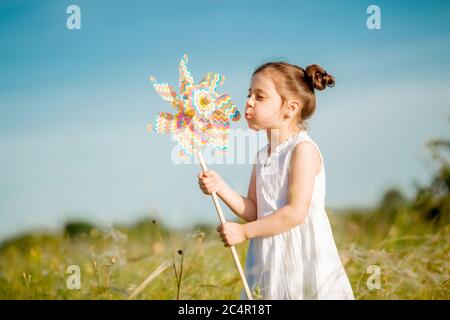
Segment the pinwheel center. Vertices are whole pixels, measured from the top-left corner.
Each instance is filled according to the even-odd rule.
[[[199,100],[201,101],[199,101],[202,107],[204,108],[208,106],[211,102],[211,100],[209,96],[204,96],[204,97]]]

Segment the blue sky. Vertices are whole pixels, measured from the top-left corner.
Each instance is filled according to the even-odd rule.
[[[208,71],[225,73],[227,80],[220,90],[231,95],[240,110],[244,109],[251,73],[260,63],[281,59],[303,66],[314,63],[320,64],[337,79],[336,87],[319,93],[316,113],[310,121],[311,135],[321,149],[325,161],[327,184],[326,204],[330,207],[368,206],[377,202],[386,188],[396,186],[412,196],[415,183],[427,183],[435,169],[424,146],[430,138],[449,136],[450,61],[450,3],[445,1],[166,1],[5,1],[0,2],[0,238],[30,229],[55,228],[68,219],[79,218],[103,224],[134,221],[147,216],[155,209],[160,218],[174,227],[200,222],[215,223],[217,219],[211,199],[203,195],[197,187],[198,165],[173,165],[170,154],[174,143],[166,136],[147,133],[146,126],[159,111],[170,111],[170,106],[160,99],[151,86],[148,77],[153,75],[176,86],[178,82],[178,63],[184,53],[190,55],[189,67],[196,81]],[[240,194],[246,194],[251,166],[247,165],[212,165]],[[374,3],[381,8],[381,30],[367,30],[367,6]],[[81,30],[68,30],[66,9],[71,3],[81,7]],[[232,124],[234,128],[246,129],[245,120]],[[233,216],[226,208],[228,219]]]

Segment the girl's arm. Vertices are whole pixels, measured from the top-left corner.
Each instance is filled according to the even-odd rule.
[[[311,201],[316,174],[320,171],[320,157],[315,147],[312,143],[306,141],[298,144],[294,149],[291,157],[289,178],[288,197],[288,201],[287,205],[275,211],[271,214],[265,217],[243,225],[245,236],[248,239],[256,237],[271,236],[279,234],[289,230],[305,221]]]
[[[256,208],[256,180],[255,165],[254,163],[248,190],[248,195],[245,197],[240,195],[227,185],[215,171],[209,170],[204,173],[200,173],[198,177],[200,187],[205,194],[209,195],[213,192],[217,192],[217,194],[237,216],[248,222],[256,220],[257,213]]]
[[[315,178],[320,169],[320,156],[312,143],[308,142],[300,142],[294,149],[292,153],[290,165],[288,195],[288,204],[269,215],[251,222],[244,224],[229,222],[220,225],[217,229],[226,247],[239,244],[248,239],[257,237],[272,236],[285,232],[304,222],[308,213],[309,208],[311,201]]]

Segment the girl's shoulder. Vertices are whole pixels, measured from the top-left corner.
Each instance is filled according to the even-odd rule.
[[[292,153],[296,153],[297,157],[300,153],[309,153],[310,155],[314,154],[317,158],[317,165],[319,174],[321,172],[324,165],[324,162],[322,154],[319,147],[315,141],[308,135],[305,135],[305,136],[300,139],[299,139],[293,143],[292,149]]]

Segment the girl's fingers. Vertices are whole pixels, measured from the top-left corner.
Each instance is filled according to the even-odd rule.
[[[197,180],[200,182],[201,182],[205,183],[211,181],[211,178],[203,177],[202,177]]]
[[[211,174],[207,173],[199,173],[198,175],[198,179],[201,180],[209,179],[213,177]]]
[[[206,171],[203,175],[205,176],[203,177],[210,178],[215,177],[216,175],[216,173],[212,171]]]

